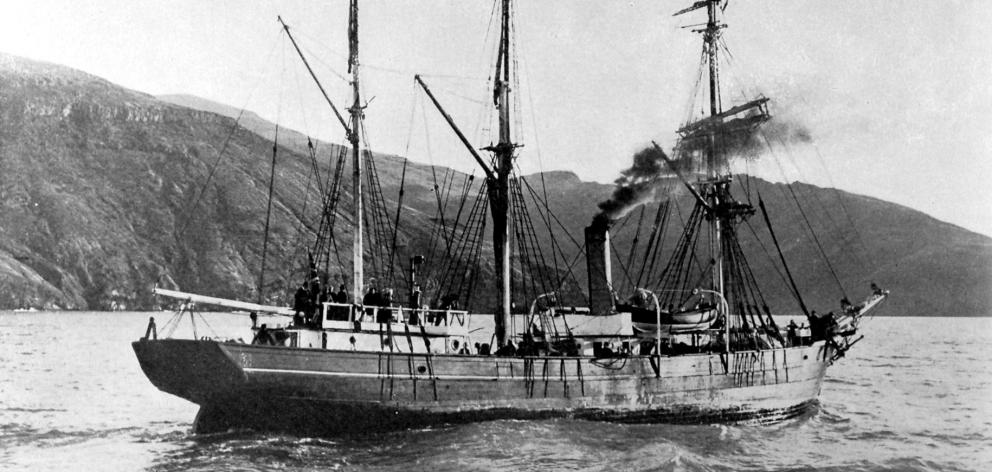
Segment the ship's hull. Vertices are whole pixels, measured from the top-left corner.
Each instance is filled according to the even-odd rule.
[[[704,354],[667,357],[632,356],[624,358],[594,359],[586,357],[508,357],[365,352],[261,346],[220,342],[170,339],[132,343],[140,364],[152,383],[162,390],[201,405],[194,428],[196,432],[210,432],[242,427],[313,434],[389,429],[502,418],[536,418],[563,417],[630,422],[706,423],[715,422],[774,422],[802,414],[815,404],[832,352],[822,341],[810,346],[726,354]]]

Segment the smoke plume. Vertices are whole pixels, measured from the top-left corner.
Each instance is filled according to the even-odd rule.
[[[660,148],[649,146],[634,154],[632,167],[621,172],[621,177],[615,181],[616,187],[609,199],[598,204],[601,211],[594,219],[593,224],[609,226],[612,222],[623,217],[636,207],[653,199],[657,190],[661,184],[669,182],[668,178],[675,174],[665,161],[666,155]],[[780,118],[773,118],[756,126],[724,127],[720,132],[715,151],[716,165],[726,168],[733,158],[756,159],[766,152],[770,145],[784,145],[812,142],[812,137],[809,130],[799,122]],[[705,158],[710,142],[709,135],[681,141],[678,146],[676,159],[672,159],[674,165],[680,173],[705,172]]]
[[[799,144],[812,142],[812,135],[808,128],[797,121],[774,117],[760,126],[755,130],[751,132],[743,147],[738,150],[729,149],[729,154],[739,154],[745,158],[756,159],[767,150],[768,145],[785,144]]]
[[[609,199],[598,204],[601,211],[594,219],[594,223],[607,224],[624,216],[637,206],[650,200],[654,197],[656,189],[664,182],[666,177],[671,175],[671,171],[665,160],[666,155],[663,151],[653,146],[649,146],[634,154],[632,167],[621,172],[621,177],[615,181],[616,187]]]
[[[751,160],[757,159],[768,150],[769,145],[785,145],[812,142],[810,131],[802,124],[796,121],[778,117],[774,117],[755,126],[726,126],[719,129],[715,149],[715,165],[726,168],[735,159],[740,158]],[[710,144],[709,135],[701,134],[682,140],[679,144],[679,155],[698,155],[691,167],[696,171],[704,171],[705,157]]]

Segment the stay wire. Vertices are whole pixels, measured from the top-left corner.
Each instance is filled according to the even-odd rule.
[[[783,178],[786,182],[785,184],[802,217],[805,224],[816,245],[834,280],[844,297],[847,298],[846,292],[837,274],[829,260],[822,245],[819,240],[798,198],[792,185],[789,183],[783,168],[766,137],[759,133],[765,141],[767,146],[772,152],[773,158],[783,175]]]
[[[241,127],[240,122],[246,111],[247,106],[254,94],[258,90],[261,81],[257,81],[249,94],[249,95],[230,128],[216,159],[210,168],[206,179],[193,203],[190,208],[184,210],[183,213],[187,217],[182,225],[176,235],[177,240],[183,237],[192,220],[187,215],[198,207],[205,193],[229,146],[234,135]],[[275,40],[264,62],[268,63],[275,51],[275,47],[279,42]],[[276,38],[282,35],[283,30],[280,30]]]
[[[851,250],[850,252],[844,251],[844,254],[849,258],[853,258],[853,247],[844,236],[848,233],[835,220],[822,200],[819,192],[811,192],[815,201],[819,206],[821,212],[825,215],[827,220],[834,229],[840,235],[839,237],[841,244]],[[798,174],[801,180],[809,182],[791,154],[786,151],[786,156]],[[788,149],[785,142],[780,136],[775,139],[783,149]],[[854,265],[858,265],[856,259],[851,259]],[[767,141],[767,137],[763,136]]]

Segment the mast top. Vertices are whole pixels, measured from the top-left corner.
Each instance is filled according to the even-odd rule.
[[[671,16],[678,16],[698,9],[707,7],[711,4],[717,4],[724,3],[723,8],[726,8],[726,4],[725,0],[697,0],[694,4],[675,13]]]

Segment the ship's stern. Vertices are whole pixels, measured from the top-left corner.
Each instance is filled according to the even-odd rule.
[[[136,356],[143,371],[152,384],[162,391],[175,395],[200,405],[210,404],[218,398],[229,394],[245,385],[247,378],[236,362],[229,358],[217,341],[171,339],[153,340],[143,339],[132,343]]]

